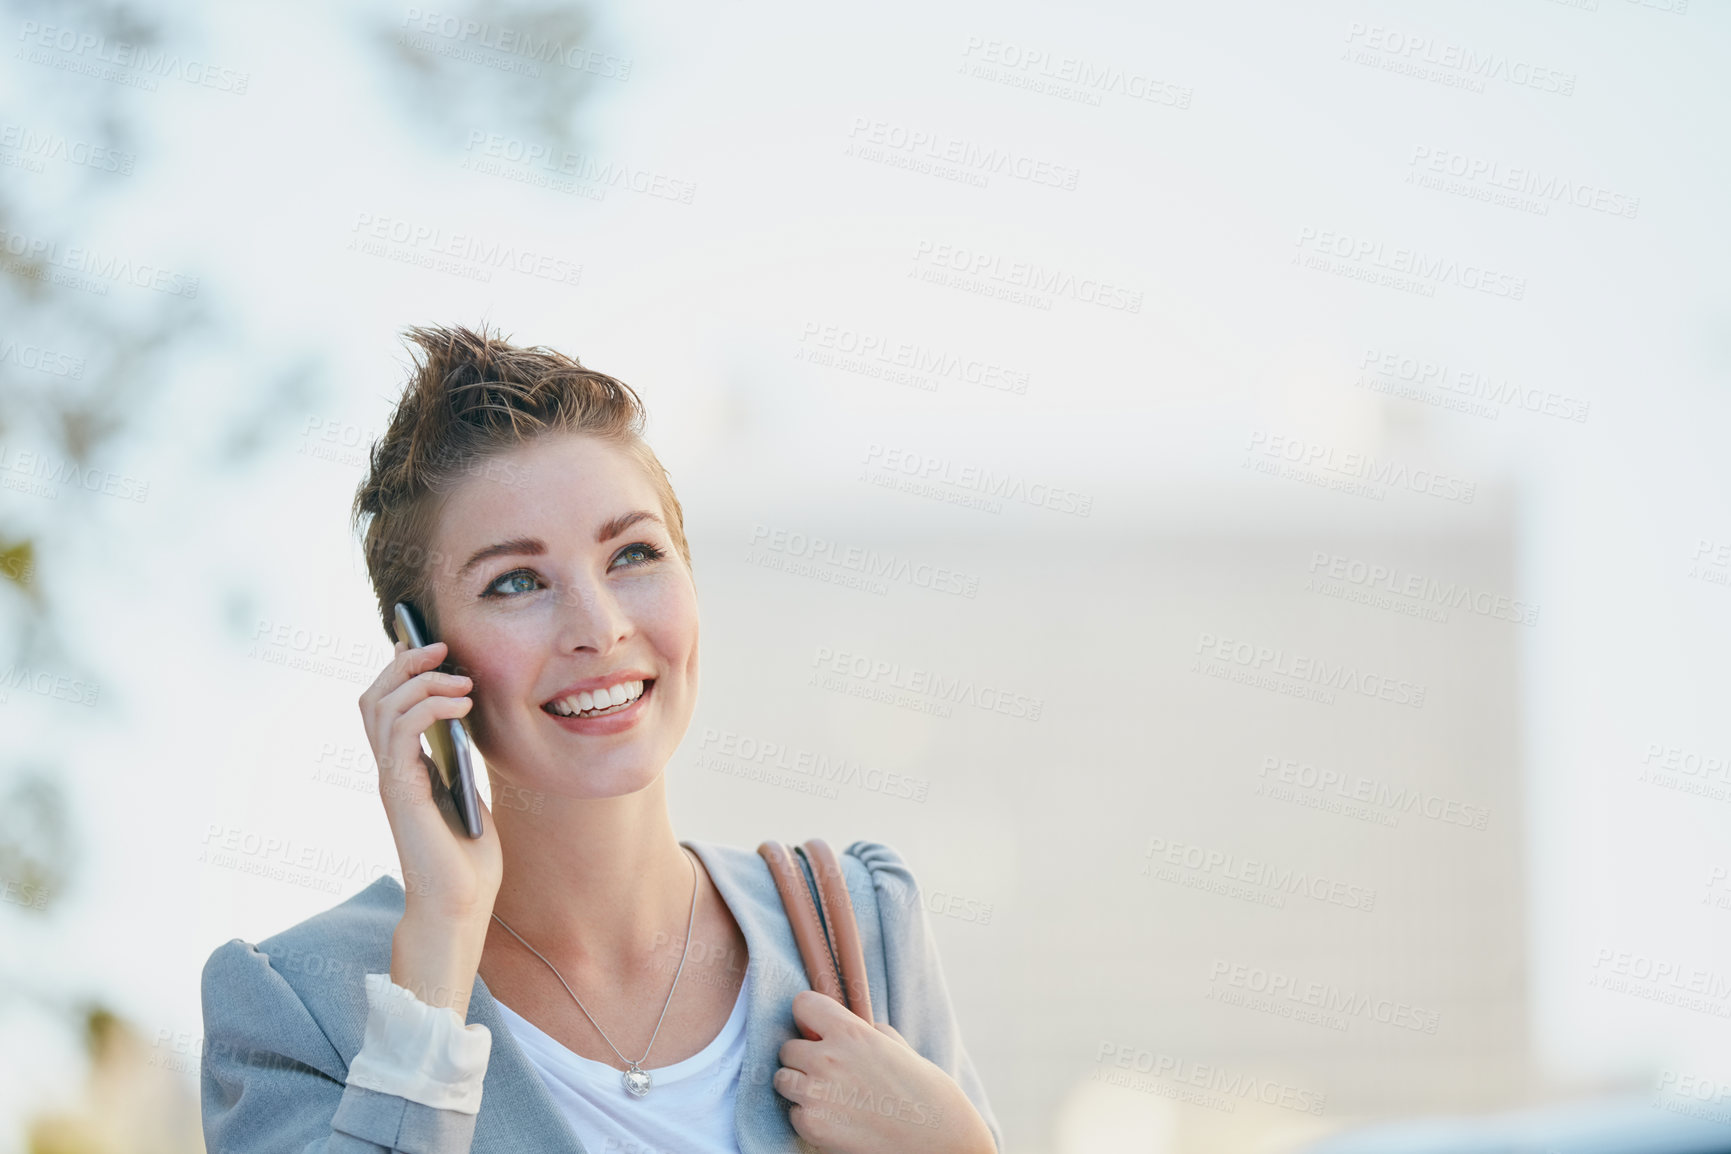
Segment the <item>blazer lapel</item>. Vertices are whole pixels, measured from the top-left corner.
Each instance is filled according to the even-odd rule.
[[[478,974],[470,1005],[468,1021],[486,1026],[492,1035],[491,1053],[483,1084],[482,1103],[475,1128],[472,1149],[476,1154],[517,1154],[522,1150],[549,1151],[558,1154],[588,1154],[556,1106],[538,1072],[529,1062],[499,1012],[497,1003]]]

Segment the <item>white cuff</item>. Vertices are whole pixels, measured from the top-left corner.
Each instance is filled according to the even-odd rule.
[[[478,1115],[491,1045],[491,1032],[481,1023],[465,1025],[452,1008],[436,1008],[421,1001],[409,990],[392,982],[388,973],[370,973],[364,976],[369,1009],[362,1046],[348,1070],[347,1084],[398,1096],[430,1106]]]

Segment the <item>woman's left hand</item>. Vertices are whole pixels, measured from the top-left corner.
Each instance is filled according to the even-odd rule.
[[[792,997],[792,1014],[805,1037],[787,1040],[779,1050],[780,1067],[773,1077],[774,1089],[793,1104],[789,1117],[795,1132],[827,1154],[997,1154],[990,1130],[962,1089],[945,1071],[919,1053],[887,1022],[868,1023],[831,997],[803,989]]]

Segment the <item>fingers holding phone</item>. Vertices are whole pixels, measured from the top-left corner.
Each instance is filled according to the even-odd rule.
[[[381,792],[391,813],[393,798],[437,805],[443,789],[439,767],[423,747],[421,738],[440,721],[464,718],[472,707],[471,678],[439,670],[448,650],[442,641],[415,648],[400,641],[395,645],[393,659],[360,703],[380,769]],[[369,717],[368,695],[374,697]]]
[[[432,763],[440,777],[433,794],[448,817],[453,817],[466,837],[477,838],[482,834],[477,787],[477,758],[466,726],[462,718],[436,718],[421,736],[427,741]],[[436,640],[425,627],[420,614],[413,604],[402,600],[394,606],[394,623],[397,640],[411,650],[426,647]],[[442,668],[441,672],[458,673],[456,669]]]
[[[472,773],[466,784],[478,837],[468,837],[449,786],[456,783],[422,749],[422,734],[465,716],[472,709],[471,678],[438,670],[448,651],[441,641],[413,647],[399,640],[392,659],[358,701],[379,773],[381,797],[398,851],[408,906],[442,911],[454,917],[485,919],[497,892],[502,869],[500,848],[490,813],[473,790]]]

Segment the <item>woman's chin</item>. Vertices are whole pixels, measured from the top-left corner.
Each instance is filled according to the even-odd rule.
[[[511,809],[534,814],[544,813],[558,800],[583,801],[625,796],[637,793],[654,784],[661,775],[661,770],[643,762],[613,767],[551,767],[534,775],[522,784],[500,783],[496,786],[493,810]]]

